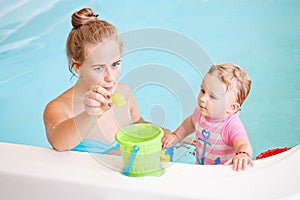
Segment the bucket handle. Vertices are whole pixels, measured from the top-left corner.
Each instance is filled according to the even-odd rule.
[[[136,156],[136,155],[140,149],[141,148],[137,145],[134,145],[134,148],[128,163],[124,170],[123,174],[127,176],[128,176],[130,170]]]

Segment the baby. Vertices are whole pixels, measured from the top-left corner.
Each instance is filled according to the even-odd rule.
[[[239,117],[240,108],[250,91],[251,81],[246,73],[239,66],[232,64],[212,65],[203,80],[198,98],[198,107],[194,110],[193,114],[183,121],[183,123],[172,133],[167,134],[163,137],[162,142],[164,148],[170,148],[190,134],[196,132],[196,159],[197,164],[223,164],[227,165],[232,164],[235,171],[245,170],[247,166],[253,166],[252,159],[252,148],[248,138],[247,133]]]

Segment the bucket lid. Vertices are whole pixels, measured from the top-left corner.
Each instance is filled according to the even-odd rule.
[[[156,126],[152,124],[140,123],[141,124],[136,124],[127,126],[119,130],[116,135],[116,139],[120,144],[121,145],[130,145],[128,146],[141,145],[139,146],[149,145],[158,141],[160,141],[163,136],[163,132],[161,128]]]

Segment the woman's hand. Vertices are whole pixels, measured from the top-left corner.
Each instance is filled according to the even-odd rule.
[[[253,163],[248,153],[244,152],[237,152],[235,156],[226,162],[225,161],[224,165],[228,165],[233,164],[233,170],[235,171],[246,170],[246,169],[248,166],[253,167]]]
[[[162,144],[163,148],[169,148],[173,146],[177,143],[179,142],[178,137],[173,133],[167,133],[167,135],[166,133],[162,139]]]
[[[93,86],[86,94],[84,99],[84,103],[85,111],[90,115],[95,116],[98,118],[103,115],[103,113],[110,109],[112,105],[112,104],[109,100],[111,97],[112,96],[107,90],[100,86]]]

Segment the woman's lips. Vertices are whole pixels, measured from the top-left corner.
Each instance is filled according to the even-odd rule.
[[[102,87],[108,91],[110,91],[114,88],[112,86],[110,87]]]

